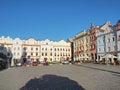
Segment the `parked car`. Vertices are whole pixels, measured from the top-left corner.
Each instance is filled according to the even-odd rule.
[[[62,64],[69,64],[69,61],[67,60],[62,60]]]
[[[23,65],[21,63],[17,63],[17,64],[15,65],[19,67]]]
[[[22,64],[24,65],[22,66],[30,66],[30,63],[26,62]]]
[[[37,66],[38,64],[38,63],[34,61],[33,63],[32,61],[32,66]]]

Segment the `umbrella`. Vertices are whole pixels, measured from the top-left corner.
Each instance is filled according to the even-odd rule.
[[[113,58],[117,58],[117,57],[111,54],[107,54],[101,58],[111,58],[112,59],[112,63],[114,63],[114,62]]]
[[[117,58],[117,57],[111,54],[106,54],[106,55],[101,58]]]

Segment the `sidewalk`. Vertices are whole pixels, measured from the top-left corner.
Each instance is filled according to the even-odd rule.
[[[87,63],[76,64],[78,63],[74,64],[74,65],[86,68],[98,70],[109,72],[113,72],[114,73],[120,74],[120,64],[119,66],[115,65],[103,65],[99,64]]]

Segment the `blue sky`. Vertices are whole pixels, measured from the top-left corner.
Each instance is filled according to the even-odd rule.
[[[120,18],[120,0],[0,0],[0,36],[9,36],[13,38],[18,37],[22,39],[27,39],[31,37],[42,40],[47,39],[54,40],[52,41],[57,41],[62,39],[66,40],[67,38],[71,38],[73,37],[79,32],[85,29],[89,29],[90,25],[90,23],[94,23],[95,26],[104,24],[106,21],[110,21],[112,25],[113,24],[116,24],[117,20],[119,20]]]

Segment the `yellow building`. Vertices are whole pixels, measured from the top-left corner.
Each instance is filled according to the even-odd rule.
[[[83,31],[79,33],[75,36],[73,40],[74,50],[74,60],[77,61],[83,62],[89,60],[90,56],[89,58],[89,39],[87,33],[89,31],[84,30]]]

